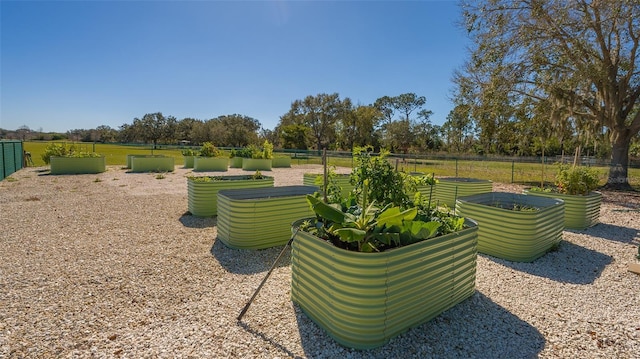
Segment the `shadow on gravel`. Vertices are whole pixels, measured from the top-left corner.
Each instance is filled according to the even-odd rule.
[[[199,217],[191,215],[189,212],[185,212],[180,218],[179,220],[185,227],[194,228],[207,228],[214,227],[217,223],[217,217]]]
[[[263,272],[267,272],[271,267],[280,253],[282,252],[284,246],[281,246],[258,250],[253,250],[235,249],[227,247],[222,241],[216,239],[210,251],[214,257],[227,271],[237,274],[244,274],[248,275]],[[289,246],[277,263],[277,267],[285,267],[291,265],[291,251]]]
[[[325,331],[320,329],[295,305],[296,314],[301,341],[306,357],[392,358],[410,357],[415,358],[536,358],[545,346],[545,340],[542,334],[534,327],[512,314],[477,290],[472,297],[450,309],[432,320],[416,327],[392,339],[381,347],[369,350],[355,350],[342,347],[333,340]],[[278,342],[278,338],[262,338],[268,342]],[[261,338],[265,335],[258,333],[253,333]]]
[[[622,243],[632,243],[635,238],[640,235],[640,231],[638,229],[603,223],[600,223],[583,231],[579,231],[567,230],[570,232],[578,234],[585,234],[591,236]],[[622,212],[620,215],[624,215]]]
[[[302,357],[296,355],[287,348],[281,344],[277,342],[274,338],[270,338],[265,334],[256,329],[252,328],[250,325],[243,322],[238,323],[238,325],[248,332],[266,343],[267,343],[283,352],[287,357],[298,359],[302,359]]]
[[[554,251],[550,252],[530,263],[514,262],[481,254],[483,256],[512,269],[553,280],[561,283],[584,284],[591,284],[599,277],[606,266],[612,262],[612,257],[604,254],[575,244],[567,241],[562,241],[558,249]]]

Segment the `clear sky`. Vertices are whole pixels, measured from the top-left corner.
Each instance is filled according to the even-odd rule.
[[[432,123],[442,124],[451,109],[452,72],[464,63],[468,41],[465,32],[456,25],[460,17],[456,1],[87,1],[12,1],[0,0],[0,69],[0,128],[14,130],[24,124],[34,130],[65,132],[72,129],[89,129],[104,125],[116,128],[148,113],[159,112],[179,118],[191,117],[203,120],[235,113],[255,118],[267,129],[273,129],[295,100],[323,93],[339,93],[341,99],[348,97],[356,104],[369,105],[380,97],[412,92],[427,99],[425,108],[433,111]]]

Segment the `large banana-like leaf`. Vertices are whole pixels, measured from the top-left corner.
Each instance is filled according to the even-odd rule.
[[[403,221],[410,221],[414,219],[418,211],[416,207],[411,208],[401,212],[399,207],[392,207],[387,209],[378,216],[377,221],[379,226],[402,226]]]
[[[345,219],[345,214],[339,209],[328,204],[327,204],[311,195],[307,195],[307,200],[310,204],[314,212],[318,215],[324,219],[334,222],[339,223],[343,223]]]
[[[438,229],[442,223],[433,221],[431,222],[416,221],[412,221],[407,223],[411,224],[409,229],[413,237],[420,240],[425,239],[431,238],[436,234]]]
[[[335,234],[339,235],[340,239],[345,242],[358,242],[362,241],[366,237],[367,233],[366,231],[355,228],[343,228],[335,230]]]

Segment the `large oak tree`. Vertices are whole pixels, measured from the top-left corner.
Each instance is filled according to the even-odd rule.
[[[512,116],[521,104],[531,105],[524,99],[538,101],[538,108],[550,108],[545,117],[537,116],[535,121],[548,121],[556,125],[571,121],[579,133],[595,135],[600,131],[607,131],[612,148],[610,169],[607,184],[609,188],[628,189],[628,165],[630,144],[640,131],[640,73],[638,61],[638,51],[640,36],[640,5],[638,0],[574,0],[570,1],[528,0],[469,0],[462,3],[465,25],[473,41],[471,55],[464,68],[456,74],[455,80],[461,88],[458,92],[470,99],[477,99],[467,103],[484,110],[475,112],[479,116]]]

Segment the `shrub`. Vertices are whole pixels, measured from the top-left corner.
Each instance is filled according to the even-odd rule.
[[[200,156],[207,157],[218,157],[222,155],[222,152],[218,149],[210,142],[204,142],[202,146],[199,152],[200,152]]]

